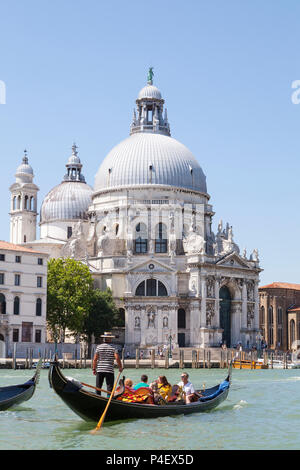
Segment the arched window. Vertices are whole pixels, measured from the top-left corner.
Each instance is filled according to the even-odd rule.
[[[164,296],[163,297],[168,295],[167,292],[167,290],[163,283],[160,281],[158,281],[158,294],[156,295],[160,296]]]
[[[295,340],[295,321],[292,319],[290,322],[290,346],[291,348],[292,344]]]
[[[282,325],[283,322],[282,309],[281,307],[278,307],[277,312],[277,321],[279,325]]]
[[[158,253],[166,253],[167,251],[168,240],[167,237],[167,230],[166,225],[160,222],[156,227],[155,234],[155,252]]]
[[[41,316],[42,314],[42,300],[39,298],[37,298],[36,303],[36,316]]]
[[[145,296],[145,281],[144,281],[140,283],[137,288],[136,291],[135,295],[138,296]]]
[[[27,210],[29,209],[29,199],[27,195],[26,194],[24,201],[24,209]]]
[[[271,305],[268,310],[268,322],[269,324],[273,324],[273,308]]]
[[[20,299],[17,295],[14,299],[14,305],[13,309],[14,311],[14,315],[19,315],[20,311]]]
[[[6,314],[6,300],[4,294],[1,293],[0,296],[0,314]]]
[[[148,240],[147,227],[144,223],[140,223],[136,225],[135,234],[135,253],[147,253],[148,249]]]
[[[167,290],[163,283],[160,281],[155,280],[157,279],[147,279],[146,281],[142,281],[137,287],[135,295],[138,296],[153,296],[151,297],[158,296],[164,297],[168,296]]]
[[[21,198],[20,194],[17,198],[17,209],[19,210],[21,207]]]
[[[186,313],[184,309],[180,308],[178,311],[178,315],[177,324],[178,328],[186,328]]]
[[[16,210],[17,206],[17,198],[15,195],[13,198],[13,210]]]
[[[34,210],[34,198],[32,195],[30,198],[30,209],[29,207],[30,211],[32,211]]]

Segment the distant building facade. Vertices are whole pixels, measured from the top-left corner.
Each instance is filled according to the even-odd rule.
[[[12,354],[14,342],[19,344],[45,343],[46,339],[46,306],[47,284],[47,254],[36,252],[25,247],[2,241],[0,241],[0,357],[6,357]]]
[[[300,340],[300,284],[294,284],[279,282],[259,287],[260,310],[259,323],[262,335],[270,349],[291,350],[294,341]]]

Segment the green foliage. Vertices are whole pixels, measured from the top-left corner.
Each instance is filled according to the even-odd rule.
[[[68,258],[60,258],[56,259],[51,259],[48,263],[47,315],[47,323],[50,330],[55,341],[63,340],[66,330],[76,336],[82,336],[90,343],[93,335],[96,339],[105,331],[109,330],[114,326],[123,326],[124,322],[117,309],[114,302],[111,290],[102,291],[93,288],[94,281],[87,266],[79,261]]]
[[[84,319],[89,313],[93,296],[93,279],[87,266],[81,262],[68,258],[59,258],[57,259],[51,259],[48,263],[48,277],[47,300],[47,322],[55,340],[58,340],[62,332],[64,337],[66,328],[76,335],[81,333],[84,325]]]
[[[94,290],[89,314],[85,317],[84,322],[83,333],[88,341],[91,342],[92,334],[97,338],[106,331],[111,330],[112,327],[117,325],[116,319],[118,312],[113,299],[111,290],[101,291],[98,289]]]

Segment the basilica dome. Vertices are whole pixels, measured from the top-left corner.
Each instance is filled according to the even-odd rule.
[[[87,209],[91,203],[93,190],[85,181],[85,179],[81,172],[82,165],[77,153],[77,147],[73,145],[72,150],[72,154],[66,165],[67,172],[62,183],[54,187],[46,196],[41,207],[40,218],[40,222],[43,223],[56,220],[64,220],[81,219],[86,218]]]
[[[206,178],[200,166],[189,149],[172,137],[156,133],[139,132],[132,135],[113,148],[106,157],[100,167],[96,175],[94,189],[95,192],[116,188],[146,185],[161,185],[198,191],[203,193],[207,193]]]
[[[105,158],[100,166],[95,178],[94,191],[98,193],[103,191],[148,185],[156,185],[195,191],[207,194],[206,178],[199,164],[189,149],[171,136],[166,109],[163,109],[164,101],[158,88],[154,87],[151,74],[148,83],[139,93],[136,101],[137,107],[133,114],[133,118],[130,130],[130,136],[112,149]]]

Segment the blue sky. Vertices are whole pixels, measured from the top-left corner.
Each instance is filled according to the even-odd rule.
[[[111,148],[128,136],[132,113],[138,91],[145,85],[148,67],[154,66],[154,82],[160,89],[166,102],[172,135],[192,151],[206,174],[208,189],[215,212],[214,230],[220,218],[232,225],[235,241],[249,252],[258,247],[262,267],[261,284],[279,281],[299,283],[300,252],[299,248],[300,106],[292,103],[292,82],[300,78],[299,52],[300,32],[299,26],[300,2],[291,0],[189,1],[167,0],[163,1],[37,0],[6,2],[0,5],[0,79],[6,83],[6,105],[0,105],[0,151],[2,182],[0,189],[0,239],[9,240],[9,187],[26,148],[39,188],[39,207],[46,193],[62,180],[73,141],[77,143],[85,177],[91,186],[100,163]]]

